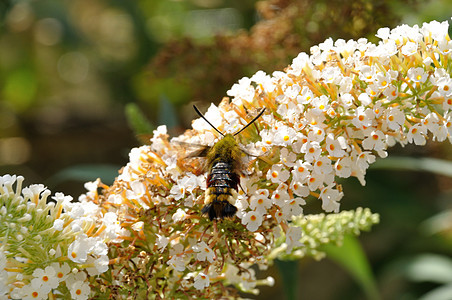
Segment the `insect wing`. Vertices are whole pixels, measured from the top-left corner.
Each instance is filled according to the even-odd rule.
[[[205,145],[193,144],[194,143],[181,142],[177,141],[179,142],[175,142],[180,146],[180,154],[178,157],[177,163],[178,167],[185,171],[190,172],[198,176],[206,171],[206,160],[205,158],[211,147]]]

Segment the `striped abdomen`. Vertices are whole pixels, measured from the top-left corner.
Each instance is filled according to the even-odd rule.
[[[202,214],[208,214],[210,220],[218,218],[231,217],[235,215],[237,208],[233,205],[237,191],[240,178],[238,174],[233,171],[231,164],[221,161],[213,162],[210,172],[207,177],[207,188],[205,196],[205,205],[202,210]]]

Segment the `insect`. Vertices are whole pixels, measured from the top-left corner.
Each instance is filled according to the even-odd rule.
[[[237,194],[239,183],[240,185],[240,175],[242,168],[242,157],[246,154],[240,147],[235,138],[235,136],[239,134],[260,117],[264,113],[265,108],[252,120],[240,130],[233,134],[224,134],[209,122],[201,113],[196,106],[193,106],[196,112],[214,129],[224,137],[205,152],[207,170],[206,191],[205,195],[204,206],[201,211],[203,215],[208,215],[210,220],[221,219],[234,216],[238,209],[231,203]]]

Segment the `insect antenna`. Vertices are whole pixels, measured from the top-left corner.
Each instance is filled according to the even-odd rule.
[[[225,135],[214,126],[205,118],[195,105],[193,105],[193,106],[195,110],[201,118],[202,118],[214,129],[223,136]],[[248,123],[247,127],[249,125]]]
[[[237,135],[244,130],[250,125],[254,122],[264,113],[265,109],[264,107],[259,114],[251,121],[245,126],[240,130],[232,135],[235,135],[233,136]]]

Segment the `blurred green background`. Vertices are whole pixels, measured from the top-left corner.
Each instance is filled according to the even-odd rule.
[[[190,106],[195,103],[202,108],[219,101],[236,81],[259,70],[270,72],[284,69],[300,51],[305,51],[329,37],[346,39],[366,37],[372,41],[379,27],[393,27],[403,23],[411,25],[433,20],[450,20],[452,9],[450,1],[383,0],[379,1],[320,1],[270,0],[266,1],[236,0],[148,0],[59,0],[11,1],[1,0],[0,5],[0,173],[24,174],[27,184],[43,183],[54,191],[62,191],[76,198],[84,191],[83,182],[101,177],[105,183],[110,184],[120,168],[127,163],[129,150],[146,140],[147,134],[158,125],[166,123],[172,136],[181,133],[195,116]],[[360,239],[367,255],[382,299],[419,299],[428,293],[445,291],[442,295],[424,299],[452,299],[452,224],[451,203],[452,179],[438,170],[434,163],[418,172],[406,167],[421,162],[420,157],[430,157],[452,161],[451,145],[430,143],[425,147],[394,147],[389,155],[417,158],[408,163],[380,165],[369,170],[366,187],[362,187],[353,179],[343,182],[345,193],[342,209],[352,209],[358,206],[368,207],[381,215],[381,223]],[[297,289],[293,299],[366,299],[366,295],[350,274],[333,261],[326,259],[321,262],[306,259],[299,262],[295,278]],[[284,293],[283,280],[274,267],[267,272],[276,277],[277,286],[263,290],[258,299],[274,299]],[[319,213],[319,202],[306,207],[305,213]]]

